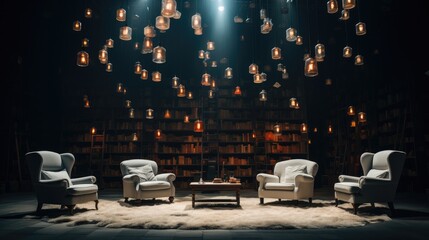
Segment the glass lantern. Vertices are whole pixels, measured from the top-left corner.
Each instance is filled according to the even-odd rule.
[[[191,18],[191,26],[194,30],[197,29],[201,29],[202,25],[201,24],[201,15],[199,13],[195,13]]]
[[[146,119],[153,119],[154,117],[154,110],[149,108],[150,109],[146,109]]]
[[[128,26],[123,26],[120,28],[119,39],[126,41],[128,41],[132,39],[132,28]]]
[[[164,47],[158,46],[153,49],[153,56],[152,61],[156,63],[161,64],[166,62],[166,49]]]
[[[117,8],[116,15],[116,20],[122,22],[126,21],[126,10],[122,8],[118,9]]]
[[[286,32],[286,40],[290,42],[292,42],[296,41],[297,35],[297,30],[294,28],[291,27],[287,29]]]
[[[161,82],[161,73],[159,71],[155,71],[153,72],[152,73],[152,81],[155,82]]]
[[[338,4],[337,0],[329,0],[327,3],[327,11],[329,14],[333,14],[337,12],[338,10]]]
[[[305,61],[305,65],[304,72],[305,76],[310,77],[314,77],[318,75],[318,68],[317,61],[314,59],[310,57]]]
[[[232,68],[228,67],[225,69],[225,74],[224,74],[226,79],[232,79],[233,77],[233,72]]]
[[[267,101],[267,92],[264,90],[262,90],[259,94],[259,101],[264,101],[262,102]]]
[[[281,59],[281,48],[277,47],[275,47],[271,49],[271,55],[272,59],[276,60]]]
[[[77,65],[81,67],[87,67],[89,64],[89,54],[85,51],[81,51],[77,53]]]
[[[140,79],[141,78],[143,80],[147,80],[148,78],[148,71],[145,69],[143,69],[141,73]]]
[[[356,35],[365,35],[366,33],[366,24],[362,22],[358,22],[355,26],[355,29]]]
[[[347,46],[343,48],[343,57],[345,58],[349,58],[351,57],[353,52],[351,47]]]

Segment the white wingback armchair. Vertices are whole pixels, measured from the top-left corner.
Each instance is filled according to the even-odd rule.
[[[264,204],[264,198],[289,199],[295,200],[308,198],[311,204],[312,200],[314,187],[314,177],[316,176],[318,169],[318,164],[312,161],[303,159],[293,159],[279,162],[276,163],[274,167],[274,174],[261,173],[257,175],[257,181],[259,182],[258,195],[260,199],[260,204]]]
[[[405,152],[393,150],[386,150],[375,153],[364,152],[361,156],[360,161],[364,175],[359,177],[354,176],[342,175],[339,176],[339,182],[334,185],[336,205],[338,206],[339,201],[343,201],[351,203],[354,209],[354,214],[357,214],[358,206],[364,203],[370,203],[374,206],[374,202],[387,202],[393,214],[394,212],[394,207],[393,202],[398,184],[402,171],[406,156]]]
[[[76,204],[82,203],[90,201],[95,201],[95,207],[98,211],[98,187],[95,183],[97,179],[93,176],[89,176],[78,178],[70,178],[72,169],[75,162],[75,158],[73,154],[69,153],[64,153],[60,154],[55,152],[47,151],[33,151],[35,152],[30,152],[25,155],[26,161],[29,168],[31,179],[38,201],[37,211],[40,211],[44,203],[51,204],[58,204],[62,207],[67,206],[71,215]]]
[[[169,197],[170,204],[174,201],[175,193],[175,187],[173,182],[176,178],[175,174],[171,173],[166,173],[158,174],[158,167],[155,161],[143,159],[133,159],[129,160],[121,161],[120,167],[123,177],[123,195],[127,203],[129,198],[139,199],[152,198]]]

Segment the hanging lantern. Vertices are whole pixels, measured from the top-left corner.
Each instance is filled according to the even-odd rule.
[[[299,102],[296,102],[295,110],[296,108],[297,110],[301,108],[300,107]]]
[[[123,89],[122,93],[125,95],[126,95],[127,91],[127,90],[124,86]]]
[[[133,133],[131,138],[133,142],[139,141],[138,140],[138,138],[137,133]]]
[[[226,79],[232,79],[233,77],[233,72],[232,68],[228,67],[225,69],[225,73],[224,75]]]
[[[87,8],[86,7],[84,16],[87,18],[91,18],[92,16],[92,9],[91,8]]]
[[[148,78],[148,71],[145,69],[143,69],[141,73],[140,79],[141,78],[143,80],[147,80]]]
[[[356,35],[365,35],[366,33],[366,24],[362,22],[358,22],[355,26],[355,29]]]
[[[157,16],[156,18],[156,22],[155,27],[162,31],[165,31],[169,29],[170,27],[170,19],[166,17],[162,16]]]
[[[214,78],[211,78],[211,80],[210,85],[211,89],[216,89],[216,82]]]
[[[242,17],[236,15],[235,17],[234,15],[233,21],[234,19],[234,23],[243,23],[243,21],[244,21]]]
[[[122,8],[118,9],[117,8],[116,15],[116,20],[122,22],[126,21],[126,10]]]
[[[89,64],[89,54],[85,51],[81,50],[83,51],[78,52],[77,55],[77,65],[81,67],[87,67]]]
[[[354,64],[357,65],[363,65],[364,63],[364,59],[362,55],[356,55],[355,58]]]
[[[355,126],[356,128],[357,124],[355,120],[352,120],[350,123],[350,127],[354,128]]]
[[[201,29],[201,15],[199,13],[195,13],[191,18],[191,26],[194,30],[197,29]]]
[[[129,110],[129,118],[134,118],[135,116],[134,110],[135,109],[131,108]]]
[[[87,98],[87,100],[84,100],[84,108],[90,108],[90,102]]]
[[[274,134],[277,135],[281,135],[281,128],[279,124],[275,124],[274,127]]]
[[[157,129],[154,134],[156,139],[160,139],[162,135],[162,133],[161,129]]]
[[[214,68],[218,67],[217,66],[217,61],[212,61],[211,63],[211,67]]]
[[[241,96],[242,94],[241,90],[239,86],[236,86],[233,94],[236,96]]]
[[[153,119],[154,117],[154,113],[152,112],[154,112],[152,108],[151,110],[150,108],[146,110],[146,119]]]
[[[267,34],[272,30],[273,24],[271,19],[270,18],[266,18],[263,20],[263,24],[260,27],[260,32],[263,34]]]
[[[215,97],[215,91],[212,89],[211,88],[208,92],[208,96],[211,100],[212,99]]]
[[[99,55],[98,56],[101,64],[107,64],[108,60],[108,56],[107,47],[102,47],[104,48],[99,51]]]
[[[200,59],[204,59],[205,58],[205,54],[204,50],[199,50],[198,54],[198,58]]]
[[[341,17],[338,19],[343,20],[348,20],[350,17],[349,11],[345,9],[344,8],[341,12]]]
[[[156,31],[154,27],[154,26],[149,25],[145,27],[144,30],[144,36],[150,38],[154,38],[156,35]]]
[[[287,29],[286,32],[286,40],[290,42],[296,41],[297,35],[297,30],[294,28],[291,27]]]
[[[134,73],[140,75],[142,71],[142,67],[140,63],[141,62],[136,62],[134,66]]]
[[[176,11],[173,17],[175,19],[180,19],[181,17],[181,12],[177,10]]]
[[[318,132],[318,128],[316,126],[313,130],[314,133],[317,133]]]
[[[130,100],[126,100],[125,103],[125,107],[127,108],[131,108],[131,101]]]
[[[88,47],[89,45],[89,39],[85,38],[83,39],[82,40],[82,47]]]
[[[331,124],[329,124],[328,127],[328,134],[332,134],[333,132],[333,128]]]
[[[132,28],[128,26],[123,26],[120,28],[119,39],[126,41],[128,41],[132,39]]]
[[[258,65],[257,65],[254,63],[253,63],[249,65],[249,73],[252,74],[256,74],[258,71]]]
[[[285,66],[281,63],[280,63],[278,64],[277,65],[277,71],[282,72],[283,70],[284,68],[285,70]]]
[[[272,59],[276,60],[281,59],[281,48],[277,47],[274,47],[273,49],[272,47],[271,54]]]
[[[267,79],[267,74],[263,72],[261,73],[260,74],[262,81],[263,82],[265,82]]]
[[[184,117],[184,123],[189,123],[190,122],[189,117],[190,116],[186,115]]]
[[[317,61],[314,59],[310,57],[305,61],[305,65],[304,72],[305,76],[310,77],[314,77],[318,75],[318,70]]]
[[[338,10],[338,4],[337,0],[329,0],[327,3],[327,12],[330,14],[336,13]]]
[[[256,133],[253,129],[252,134],[252,138],[255,139],[256,139]]]
[[[156,63],[161,64],[166,62],[166,49],[164,47],[158,46],[153,49],[153,56],[152,61]]]
[[[204,59],[206,60],[210,59],[210,52],[209,51],[205,51],[204,54]]]
[[[76,31],[81,31],[82,25],[80,21],[77,20],[73,22],[73,30]]]
[[[186,98],[189,99],[193,99],[193,93],[190,91],[188,91],[186,95]]]
[[[106,42],[105,46],[108,48],[113,48],[114,46],[114,40],[110,38],[111,39],[107,39]]]
[[[262,20],[266,18],[266,9],[260,9],[260,19]]]
[[[194,29],[194,34],[198,36],[203,34],[203,28],[197,28],[199,29]]]
[[[184,85],[180,84],[177,89],[177,96],[180,97],[185,97],[186,95],[186,90]]]
[[[166,109],[164,114],[164,118],[166,119],[170,119],[171,118],[171,114],[169,110],[167,109]]]
[[[343,48],[343,57],[346,58],[350,58],[352,56],[352,52],[353,52],[351,47],[347,46]]]
[[[210,74],[206,73],[202,75],[201,85],[206,86],[210,86],[211,82],[211,78]]]
[[[194,132],[203,132],[204,130],[203,122],[200,120],[196,120],[194,123]]]
[[[356,0],[342,0],[342,3],[343,9],[347,9],[348,10],[354,8],[356,4]]]
[[[267,92],[264,90],[262,90],[259,94],[259,101],[267,101]]]
[[[211,50],[209,51],[214,50],[215,50],[215,43],[212,41],[208,41],[207,44],[207,50]]]
[[[152,53],[153,49],[153,43],[151,38],[149,37],[145,37],[143,41],[143,44],[141,52],[143,54]]]
[[[302,45],[303,44],[303,40],[302,36],[300,36],[298,35],[295,42],[297,46],[298,45]]]
[[[323,44],[319,43],[317,45],[316,43],[315,50],[315,57],[318,58],[322,58],[322,60],[325,56],[325,46]]]
[[[363,123],[367,121],[366,114],[365,112],[359,112],[358,115],[358,121],[359,123]]]
[[[106,72],[112,72],[113,68],[112,62],[111,64],[110,62],[106,64]]]
[[[257,84],[261,83],[263,82],[263,78],[262,78],[261,74],[257,73],[253,75],[253,82]]]
[[[91,135],[95,135],[97,132],[96,128],[95,127],[91,127],[90,131]]]
[[[123,87],[122,83],[118,83],[117,86],[117,92],[119,93],[123,93],[124,88]]]
[[[282,72],[282,79],[286,80],[287,79],[289,78],[289,72],[288,74],[286,67]]]
[[[355,111],[353,106],[349,106],[347,110],[347,115],[352,116],[356,115],[355,114]]]
[[[172,79],[172,88],[177,89],[179,86],[179,81],[180,79],[176,76],[175,75]]]
[[[174,0],[162,0],[161,15],[165,17],[171,18],[175,16],[177,5],[176,1]]]
[[[306,123],[302,123],[300,126],[300,132],[303,133],[307,133],[308,132],[307,125]]]
[[[155,82],[161,82],[161,73],[159,71],[155,71],[153,72],[152,73],[152,81]]]
[[[290,98],[289,103],[289,107],[291,108],[295,108],[297,104],[297,99],[295,98]]]

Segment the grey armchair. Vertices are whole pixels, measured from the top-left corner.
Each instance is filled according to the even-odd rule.
[[[74,207],[78,204],[90,201],[95,201],[95,207],[98,211],[98,187],[95,183],[97,179],[93,176],[89,176],[78,178],[70,178],[72,169],[75,162],[75,157],[70,153],[64,153],[60,154],[55,152],[47,151],[33,151],[35,152],[30,152],[25,155],[26,161],[29,168],[31,179],[38,201],[37,212],[39,212],[44,204],[59,204],[62,208],[66,206],[72,215]]]
[[[354,209],[354,214],[357,214],[357,210],[360,205],[364,203],[370,203],[373,207],[375,202],[387,202],[393,215],[394,212],[394,207],[393,202],[398,184],[406,157],[405,152],[393,150],[386,150],[375,153],[364,152],[361,156],[360,161],[364,175],[359,177],[354,176],[342,175],[339,176],[339,182],[334,185],[336,205],[338,206],[339,201],[343,201],[351,203]]]
[[[151,198],[153,199],[163,197],[168,197],[171,204],[174,200],[175,194],[175,187],[173,182],[176,178],[175,174],[171,173],[166,173],[158,174],[158,167],[155,161],[143,159],[133,159],[129,160],[121,161],[120,167],[123,177],[123,195],[127,203],[129,198],[140,199]]]
[[[264,204],[264,198],[289,199],[297,200],[307,198],[311,204],[312,200],[314,187],[314,177],[316,176],[318,169],[318,164],[315,162],[303,159],[293,159],[279,162],[276,163],[274,167],[274,174],[261,173],[257,175],[257,181],[259,182],[258,195],[260,199],[260,204]]]

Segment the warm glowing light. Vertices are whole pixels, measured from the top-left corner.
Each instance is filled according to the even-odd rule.
[[[121,9],[117,9],[116,14],[116,20],[122,22],[126,20],[126,10],[122,8]]]
[[[122,26],[120,29],[119,35],[119,39],[126,41],[128,41],[132,39],[132,28],[128,26]]]
[[[276,60],[281,59],[281,48],[277,47],[274,47],[273,49],[272,47],[271,54],[272,59]]]
[[[186,95],[186,89],[184,85],[180,84],[178,87],[177,92],[177,96],[180,97],[185,97]]]
[[[333,128],[331,124],[329,124],[328,127],[328,134],[332,134],[333,132]]]
[[[305,76],[310,77],[314,77],[318,75],[318,70],[317,61],[311,57],[306,60],[305,61],[305,67],[304,72]]]
[[[134,118],[135,116],[135,112],[133,108],[130,108],[129,111],[129,118]]]
[[[203,122],[200,120],[196,120],[194,123],[194,132],[203,132],[204,130]]]
[[[82,40],[82,47],[88,47],[89,45],[89,39],[85,38]]]
[[[347,110],[347,115],[352,116],[356,115],[355,114],[355,111],[353,106],[349,106]]]
[[[143,44],[141,52],[143,54],[152,53],[153,51],[153,45],[152,38],[148,37],[145,37],[143,41]]]
[[[307,133],[308,131],[307,124],[306,123],[302,123],[300,126],[300,132],[303,133]]]
[[[362,55],[356,55],[355,58],[354,64],[357,65],[363,65],[364,63],[364,59]]]
[[[86,8],[85,11],[85,17],[87,18],[91,18],[92,16],[92,9],[90,8]]]
[[[155,82],[161,82],[161,73],[159,71],[155,71],[153,72],[152,73],[152,81]]]
[[[98,132],[97,131],[95,127],[91,127],[90,132],[93,136],[94,135]]]
[[[143,80],[147,80],[148,78],[148,71],[145,69],[143,69],[141,73],[140,79],[141,78]]]
[[[225,78],[230,79],[234,78],[233,77],[233,72],[232,68],[228,67],[225,69],[225,75],[224,73]]]
[[[338,10],[338,4],[337,0],[329,0],[327,3],[327,12],[330,14],[336,13]]]
[[[249,65],[249,73],[252,74],[256,74],[258,71],[258,65],[257,65],[254,63],[253,63]]]
[[[156,63],[161,64],[166,62],[166,49],[164,47],[158,46],[153,49],[153,56],[152,61]]]
[[[259,101],[267,101],[267,92],[264,90],[262,90],[259,94]]]
[[[134,73],[140,75],[142,72],[142,64],[141,66],[140,62],[136,62],[134,66]]]
[[[356,35],[365,35],[366,33],[366,24],[362,22],[358,22],[355,26],[355,29]]]
[[[367,121],[366,114],[365,112],[359,112],[358,115],[358,121],[359,123],[363,123]]]
[[[89,64],[89,54],[85,51],[80,51],[79,53],[78,51],[77,58],[77,65],[81,67],[87,67]]]
[[[241,90],[239,86],[236,86],[234,91],[234,95],[237,96],[241,96],[242,94]]]
[[[82,25],[80,21],[77,20],[73,22],[73,30],[76,31],[81,31],[82,27]]]
[[[154,110],[149,108],[150,109],[146,109],[146,119],[153,119],[154,117]]]
[[[184,123],[189,123],[190,121],[189,117],[190,116],[186,115],[184,117]]]
[[[162,133],[161,129],[157,129],[155,132],[155,137],[156,139],[160,139],[162,135]]]
[[[171,114],[169,110],[167,109],[166,109],[164,114],[164,118],[166,119],[170,119],[171,118]]]
[[[279,124],[275,124],[274,127],[274,134],[279,135],[281,135],[281,128]]]
[[[114,40],[110,38],[111,39],[107,39],[106,42],[106,47],[109,48],[113,48],[114,46]]]
[[[350,58],[352,56],[352,52],[353,52],[351,47],[347,46],[343,48],[343,57],[346,58]]]

